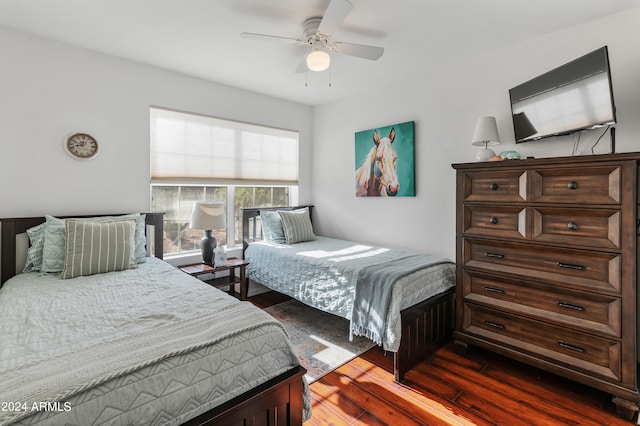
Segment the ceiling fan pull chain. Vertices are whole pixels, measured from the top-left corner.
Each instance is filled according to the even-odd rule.
[[[329,70],[329,85],[327,86],[332,87],[332,76],[331,67]]]
[[[309,71],[305,72],[305,87],[308,87],[308,72]]]

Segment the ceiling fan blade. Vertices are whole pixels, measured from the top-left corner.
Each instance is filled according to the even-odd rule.
[[[285,42],[292,44],[307,44],[304,41],[297,39],[286,37],[270,35],[254,33],[244,32],[240,34],[243,38],[250,39],[269,41]]]
[[[380,47],[358,44],[343,42],[336,42],[331,46],[331,50],[337,53],[345,55],[358,57],[371,60],[377,60],[382,56],[384,52],[384,48]]]
[[[346,18],[353,8],[353,5],[347,0],[331,0],[318,27],[317,32],[329,36],[334,33]]]
[[[306,54],[301,60],[298,65],[294,72],[297,74],[305,73],[305,72],[309,71],[306,62]]]

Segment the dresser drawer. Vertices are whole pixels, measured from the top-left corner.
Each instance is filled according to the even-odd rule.
[[[621,334],[621,303],[620,298],[570,290],[542,284],[465,271],[463,281],[463,296],[466,301],[487,305],[548,320],[571,327],[580,327],[586,332],[595,332],[619,338]]]
[[[521,207],[504,207],[469,205],[463,206],[464,222],[464,233],[471,235],[498,237],[516,239],[524,239],[526,236],[526,209]]]
[[[612,209],[578,209],[544,208],[532,208],[533,232],[532,238],[535,240],[570,245],[579,245],[591,247],[611,248],[620,249],[620,211]]]
[[[483,201],[506,202],[521,202],[526,200],[526,173],[518,170],[516,171],[491,171],[467,172],[463,174],[463,188],[465,201]]]
[[[472,304],[465,304],[463,331],[489,339],[523,352],[528,353],[563,364],[573,369],[578,368],[600,376],[604,379],[621,381],[621,343],[615,340],[597,337],[586,333],[581,333],[544,322],[506,313]]]
[[[620,259],[620,254],[581,250],[565,249],[515,243],[506,243],[468,238],[463,240],[464,267],[479,268],[487,271],[517,274],[526,278],[545,281],[546,280],[576,288],[619,293],[621,280]]]
[[[532,170],[530,179],[532,191],[530,201],[537,202],[595,204],[620,204],[620,166],[599,166],[597,167],[572,167]]]

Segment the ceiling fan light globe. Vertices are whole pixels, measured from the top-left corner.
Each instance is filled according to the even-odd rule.
[[[306,60],[307,67],[312,71],[323,71],[329,68],[330,64],[330,55],[326,52],[322,50],[313,50],[307,55]]]

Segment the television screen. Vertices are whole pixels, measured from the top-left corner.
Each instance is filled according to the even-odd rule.
[[[605,46],[509,90],[516,143],[540,139],[546,137],[568,134],[585,129],[590,129],[615,124],[616,121],[607,47]]]

